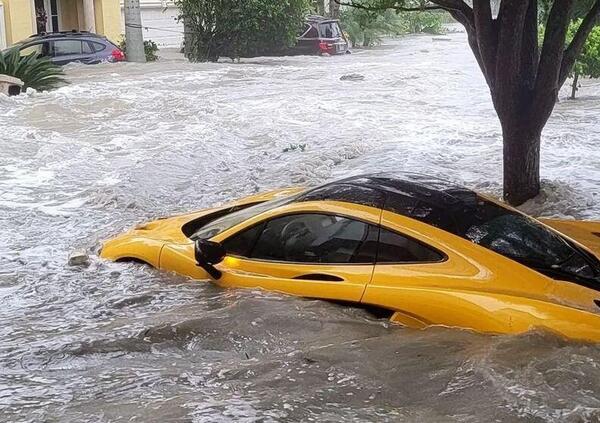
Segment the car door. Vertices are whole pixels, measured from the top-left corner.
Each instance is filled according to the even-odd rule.
[[[374,275],[364,294],[362,302],[393,310],[392,321],[419,328],[442,321],[448,316],[457,315],[451,310],[445,309],[446,302],[442,298],[448,289],[464,286],[466,281],[476,278],[481,269],[464,262],[453,255],[451,259],[443,252],[424,242],[389,227],[381,226]]]
[[[373,274],[375,253],[377,238],[377,226],[341,215],[311,212],[304,212],[275,217],[254,225],[224,240],[223,243],[228,255],[218,268],[224,273],[219,282],[223,286],[258,288],[313,298],[331,299],[354,302],[359,302]]]
[[[93,51],[87,42],[77,39],[61,39],[52,41],[52,51],[53,57],[52,61],[56,64],[63,65],[73,62],[90,63],[94,61],[95,57]]]
[[[526,275],[521,277],[517,268],[518,264],[491,255],[478,245],[432,226],[385,210],[381,219],[381,228],[374,275],[363,296],[362,302],[395,311],[391,320],[412,327],[420,328],[438,324],[455,327],[471,328],[479,331],[505,332],[507,321],[491,317],[499,309],[508,307],[503,299],[520,286],[537,285],[543,293],[544,287]],[[506,274],[510,274],[510,280],[506,279]]]

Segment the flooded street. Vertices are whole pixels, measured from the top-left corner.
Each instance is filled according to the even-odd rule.
[[[360,309],[254,291],[228,290],[139,265],[107,262],[96,257],[101,241],[145,220],[190,211],[263,190],[294,185],[311,185],[346,175],[380,171],[409,170],[454,179],[497,196],[501,194],[501,131],[485,83],[462,34],[452,34],[449,41],[433,41],[431,36],[406,37],[373,50],[337,57],[248,58],[241,63],[193,64],[173,59],[145,65],[129,64],[66,67],[70,84],[52,92],[0,98],[0,389],[0,421],[12,422],[419,421],[451,422],[510,421],[537,422],[600,422],[600,346],[571,343],[540,332],[514,336],[489,336],[441,328],[418,331],[395,326]],[[600,83],[586,82],[577,101],[560,101],[545,131],[542,149],[543,195],[523,208],[537,215],[600,219]],[[80,247],[92,254],[89,267],[68,267],[68,255]],[[362,74],[363,80],[339,80],[347,74]]]

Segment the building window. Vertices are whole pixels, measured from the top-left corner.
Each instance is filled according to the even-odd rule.
[[[54,33],[55,32],[60,30],[59,27],[58,4],[57,3],[58,0],[50,0],[50,7],[51,29]]]

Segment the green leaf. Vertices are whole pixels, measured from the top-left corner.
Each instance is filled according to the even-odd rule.
[[[18,78],[24,83],[24,89],[30,87],[40,91],[53,89],[66,83],[63,77],[64,73],[61,67],[54,64],[47,58],[33,54],[26,56],[21,56],[18,50],[13,48],[1,53],[0,54],[0,73]]]

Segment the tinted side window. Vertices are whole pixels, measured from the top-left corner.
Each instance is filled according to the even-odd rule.
[[[305,23],[304,25],[299,31],[297,35],[297,37],[301,37],[310,30],[311,26],[311,25]]]
[[[20,55],[21,57],[28,56],[34,54],[38,55],[47,56],[48,54],[48,43],[38,43],[20,49]]]
[[[227,240],[225,244],[227,251],[233,254],[245,255],[251,258],[276,261],[312,263],[373,263],[376,251],[377,229],[365,223],[338,216],[319,214],[298,214],[273,219],[265,223],[252,249],[248,249],[248,242],[252,241],[255,227]]]
[[[82,49],[83,53],[87,54],[91,54],[94,53],[93,47],[92,46],[90,42],[84,41],[82,43]]]
[[[54,42],[54,55],[58,57],[59,56],[73,55],[78,54],[82,54],[82,42],[79,40],[58,40]]]
[[[324,38],[336,38],[341,36],[341,32],[339,27],[337,23],[335,22],[327,22],[329,23],[324,23],[319,25],[319,29],[321,34]]]
[[[424,262],[437,262],[443,260],[444,256],[436,251],[414,240],[383,228],[380,229],[379,246],[377,254],[377,263],[401,263]]]
[[[106,49],[106,45],[96,42],[89,42],[93,48],[94,52],[98,52],[102,51]]]
[[[307,33],[305,34],[303,38],[319,38],[319,33],[316,27],[312,26],[311,27]]]
[[[265,224],[261,223],[253,227],[231,237],[224,241],[223,245],[227,253],[232,255],[245,257],[249,256],[256,243],[257,238],[261,234]]]

